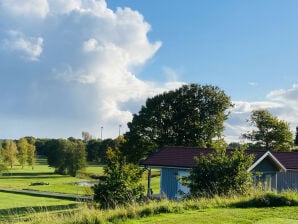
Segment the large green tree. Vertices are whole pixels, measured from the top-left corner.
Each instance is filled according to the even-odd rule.
[[[263,148],[268,150],[281,151],[291,151],[293,144],[293,136],[290,130],[289,124],[283,120],[279,120],[278,117],[274,116],[267,110],[261,110],[253,110],[250,119],[248,120],[249,124],[255,128],[250,132],[243,134],[243,137],[248,139],[254,142],[259,148]]]
[[[68,174],[74,177],[80,169],[86,167],[86,150],[85,145],[82,141],[78,140],[72,140],[58,139],[56,140],[52,140],[48,142],[46,154],[48,158],[48,164],[52,167],[54,167],[56,172],[62,174]]]
[[[197,84],[184,85],[180,88],[173,91],[165,92],[147,100],[145,105],[141,109],[138,114],[134,114],[132,122],[128,122],[129,131],[124,135],[127,142],[123,149],[129,161],[137,162],[144,157],[157,148],[167,145],[186,146],[198,146],[202,147],[211,146],[213,138],[220,136],[224,128],[223,123],[227,118],[229,113],[228,109],[232,107],[231,99],[222,90],[215,86],[207,85],[202,86]]]

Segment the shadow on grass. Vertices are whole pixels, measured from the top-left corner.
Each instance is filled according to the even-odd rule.
[[[28,177],[24,176],[20,177],[16,176],[15,177],[13,176],[11,177],[0,177],[0,180],[12,180],[14,179],[19,180],[23,180],[21,179],[27,180],[29,177],[31,180],[36,179],[57,179],[62,178],[60,179],[65,178],[69,176],[32,176],[34,177],[29,176],[31,177],[27,176]]]
[[[241,208],[249,208],[256,207],[254,208],[271,207],[292,206],[298,206],[298,201],[295,197],[293,193],[293,195],[287,195],[277,194],[269,192],[255,197],[251,199],[247,200],[245,200],[232,204],[232,207]]]
[[[15,176],[30,176],[30,177],[34,176],[49,175],[58,175],[53,172],[38,172],[34,173],[34,172],[31,173],[27,172],[29,173],[25,172],[15,172],[11,173],[5,172],[7,173],[3,173],[2,176],[10,176],[8,177]]]
[[[59,211],[72,210],[78,208],[78,205],[80,204],[74,203],[66,205],[42,206],[26,207],[19,207],[7,209],[0,209],[0,221],[5,221],[5,220],[18,217],[34,213],[45,212]]]

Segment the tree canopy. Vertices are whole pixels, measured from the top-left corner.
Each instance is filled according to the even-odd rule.
[[[253,141],[258,148],[263,148],[268,150],[283,151],[291,151],[293,144],[293,136],[290,130],[289,124],[285,120],[280,120],[275,116],[272,115],[269,111],[265,110],[253,110],[250,118],[248,121],[250,125],[256,128],[250,132],[243,134],[243,137],[252,141]]]
[[[141,109],[138,114],[134,114],[132,122],[128,122],[129,131],[125,135],[126,143],[123,149],[127,157],[130,161],[137,162],[144,157],[157,148],[167,145],[186,146],[198,146],[203,147],[210,146],[214,137],[220,137],[224,128],[223,123],[228,117],[228,109],[232,107],[231,99],[222,90],[215,86],[207,85],[202,86],[197,84],[184,85],[180,88],[173,91],[165,92],[151,98],[147,99],[146,104]]]
[[[47,153],[48,163],[50,166],[55,168],[57,173],[64,174],[68,174],[72,176],[76,176],[78,170],[82,169],[82,168],[86,167],[86,153],[85,144],[81,141],[70,140],[60,139],[56,139],[58,140],[53,140],[47,145],[48,149]]]

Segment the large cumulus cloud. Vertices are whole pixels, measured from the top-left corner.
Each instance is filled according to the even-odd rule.
[[[0,57],[6,59],[1,62],[0,70],[3,81],[0,86],[4,93],[0,98],[2,102],[0,123],[2,127],[12,125],[17,128],[2,129],[0,135],[5,136],[40,135],[57,137],[62,136],[79,136],[81,131],[86,130],[98,136],[100,127],[104,126],[104,137],[114,137],[118,132],[118,124],[122,124],[124,131],[126,130],[125,124],[132,119],[132,113],[136,111],[148,96],[163,90],[177,86],[182,83],[172,83],[158,84],[139,79],[133,72],[136,67],[142,66],[151,59],[161,46],[161,41],[150,41],[147,36],[151,28],[140,13],[129,8],[119,8],[115,11],[109,9],[104,0],[3,0],[0,4]]]

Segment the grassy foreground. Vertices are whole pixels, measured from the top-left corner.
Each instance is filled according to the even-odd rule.
[[[206,223],[210,224],[229,223],[294,223],[298,223],[298,192],[286,192],[281,194],[265,193],[245,197],[223,198],[217,197],[210,199],[190,200],[178,202],[164,200],[160,201],[151,201],[141,204],[136,204],[109,210],[102,210],[96,209],[93,205],[81,204],[78,209],[74,208],[70,208],[58,213],[54,213],[50,211],[34,212],[27,214],[25,218],[19,218],[19,222],[5,222],[8,223],[20,223],[41,224],[50,223],[73,224],[90,224],[113,223],[181,223]]]
[[[189,223],[197,223],[220,224],[236,224],[240,223],[247,224],[255,223],[262,224],[293,224],[298,223],[298,207],[281,207],[277,208],[254,208],[246,209],[228,208],[208,209],[188,211],[182,213],[174,214],[162,214],[144,218],[140,219],[134,219],[128,220],[124,223],[131,224],[144,223],[148,224],[161,223],[166,224]]]

